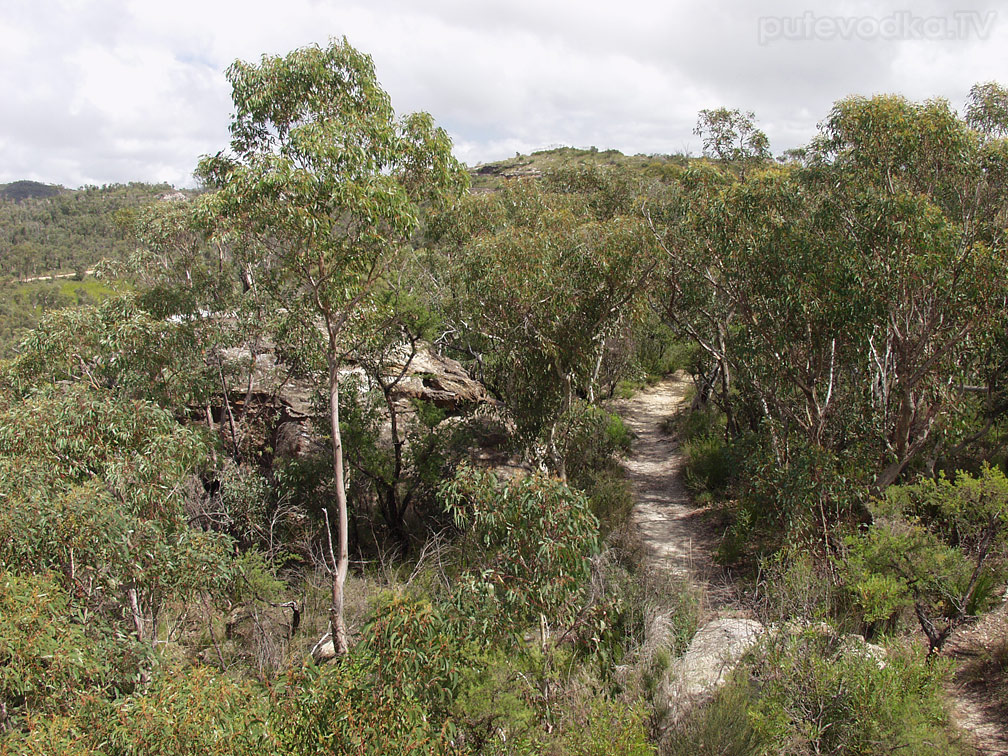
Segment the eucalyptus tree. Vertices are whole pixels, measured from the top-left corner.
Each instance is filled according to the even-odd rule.
[[[704,154],[717,160],[724,165],[736,167],[743,179],[748,168],[757,165],[770,157],[769,141],[765,133],[755,126],[755,113],[721,107],[714,109],[704,109],[700,111],[694,133],[703,138]]]
[[[786,473],[795,460],[829,459],[847,488],[883,490],[911,468],[928,469],[956,437],[952,431],[968,403],[963,388],[977,383],[996,328],[1004,319],[1008,269],[1004,233],[1008,197],[1003,179],[1008,163],[1004,140],[997,136],[997,93],[989,88],[976,93],[965,121],[943,101],[914,103],[898,97],[851,98],[838,102],[797,161],[750,170],[744,176],[697,167],[686,171],[672,199],[650,215],[663,252],[660,297],[671,322],[710,353],[723,381],[717,398],[739,427],[761,434],[771,447],[774,475]],[[811,477],[809,492],[828,489]]]
[[[420,224],[422,205],[443,203],[465,186],[465,175],[451,153],[451,141],[426,113],[397,118],[389,98],[377,80],[373,62],[343,39],[322,47],[305,47],[281,56],[264,56],[259,63],[235,62],[228,70],[235,110],[231,123],[231,148],[201,161],[197,173],[215,190],[211,206],[230,226],[254,237],[265,253],[279,260],[290,288],[284,303],[288,308],[304,308],[306,320],[319,321],[326,344],[327,378],[338,528],[338,558],[330,546],[334,572],[330,621],[333,644],[338,655],[348,650],[343,613],[343,586],[348,568],[347,509],[339,415],[340,366],[347,348],[347,333]]]
[[[594,369],[607,338],[633,317],[641,302],[640,291],[653,266],[653,255],[647,251],[653,241],[637,208],[637,195],[633,191],[614,203],[609,198],[597,203],[600,194],[578,182],[554,184],[555,189],[571,188],[567,193],[546,191],[533,180],[511,182],[500,194],[472,198],[464,223],[468,239],[452,262],[453,284],[462,323],[486,361],[490,379],[515,417],[520,434],[528,441],[545,441],[553,470],[564,478],[566,467],[560,434],[562,421],[573,409],[577,395],[590,395]]]
[[[808,184],[821,196],[833,219],[831,227],[836,243],[848,247],[860,265],[858,284],[867,300],[869,325],[858,350],[868,371],[872,428],[878,434],[884,459],[873,483],[879,490],[893,482],[921,452],[942,447],[935,437],[947,416],[962,400],[961,386],[972,381],[989,332],[1004,320],[1008,264],[1003,221],[1008,204],[1008,191],[1003,181],[1008,161],[1003,139],[992,144],[941,100],[913,103],[898,97],[852,98],[837,103],[824,124],[822,135],[812,145]]]

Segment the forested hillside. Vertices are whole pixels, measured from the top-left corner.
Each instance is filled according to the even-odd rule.
[[[175,190],[167,184],[153,185],[134,182],[126,185],[91,186],[72,190],[29,182],[14,182],[0,186],[0,276],[21,279],[87,270],[103,259],[121,259],[134,250],[129,225],[131,213]]]
[[[51,281],[23,301],[42,318],[0,366],[0,740],[5,752],[45,754],[916,754],[967,755],[998,738],[1007,716],[1008,446],[1008,248],[1008,89],[978,84],[960,113],[945,101],[850,97],[834,104],[811,143],[776,160],[754,114],[723,108],[698,114],[703,157],[643,156],[562,147],[468,170],[453,157],[450,138],[427,113],[396,114],[369,57],[342,41],[231,65],[231,142],[195,167],[205,191],[154,202],[167,188],[133,185],[4,203],[0,233],[22,247],[51,233],[63,241],[4,259],[16,276],[113,260],[114,289],[66,280],[77,301],[65,309],[32,304],[64,284]],[[676,527],[647,529],[675,505]]]
[[[137,211],[164,196],[185,197],[169,186],[135,183],[69,190],[62,187],[27,181],[18,181],[0,186],[0,358],[11,357],[26,332],[36,326],[44,313],[56,309],[96,303],[113,292],[108,281],[97,282],[89,273],[105,261],[109,274],[115,276],[115,265],[131,257],[137,248],[133,228]]]

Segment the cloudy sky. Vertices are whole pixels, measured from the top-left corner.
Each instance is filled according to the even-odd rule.
[[[398,111],[428,110],[452,135],[458,157],[471,165],[555,145],[613,147],[628,153],[701,152],[692,130],[699,109],[724,105],[754,111],[776,154],[807,141],[835,100],[846,95],[897,92],[918,100],[941,95],[960,109],[973,82],[1008,79],[1008,9],[998,12],[998,2],[791,2],[635,0],[284,0],[0,0],[0,182],[25,178],[71,186],[140,180],[192,186],[191,172],[199,156],[225,148],[232,101],[224,70],[235,59],[251,60],[340,36],[373,56],[381,80]]]

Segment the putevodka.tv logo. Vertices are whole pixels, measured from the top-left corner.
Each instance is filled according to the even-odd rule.
[[[998,13],[994,11],[956,11],[947,16],[920,16],[906,9],[884,17],[866,16],[825,16],[809,11],[800,16],[766,16],[758,18],[758,42],[762,45],[783,41],[816,40],[820,41],[881,40],[960,40],[973,37],[983,40],[990,35]]]

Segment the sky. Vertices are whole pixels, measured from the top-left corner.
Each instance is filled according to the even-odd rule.
[[[692,132],[700,109],[727,106],[753,111],[775,154],[808,142],[834,102],[844,96],[898,93],[915,100],[943,97],[960,111],[973,83],[1008,80],[1008,9],[997,2],[860,2],[680,0],[283,0],[0,0],[0,182],[29,179],[71,187],[133,181],[167,182],[181,188],[195,185],[191,174],[200,156],[226,149],[232,105],[225,69],[236,59],[252,61],[343,36],[374,59],[378,75],[399,113],[427,110],[452,137],[456,156],[470,165],[560,145],[619,149],[626,153],[702,153],[702,141]]]

